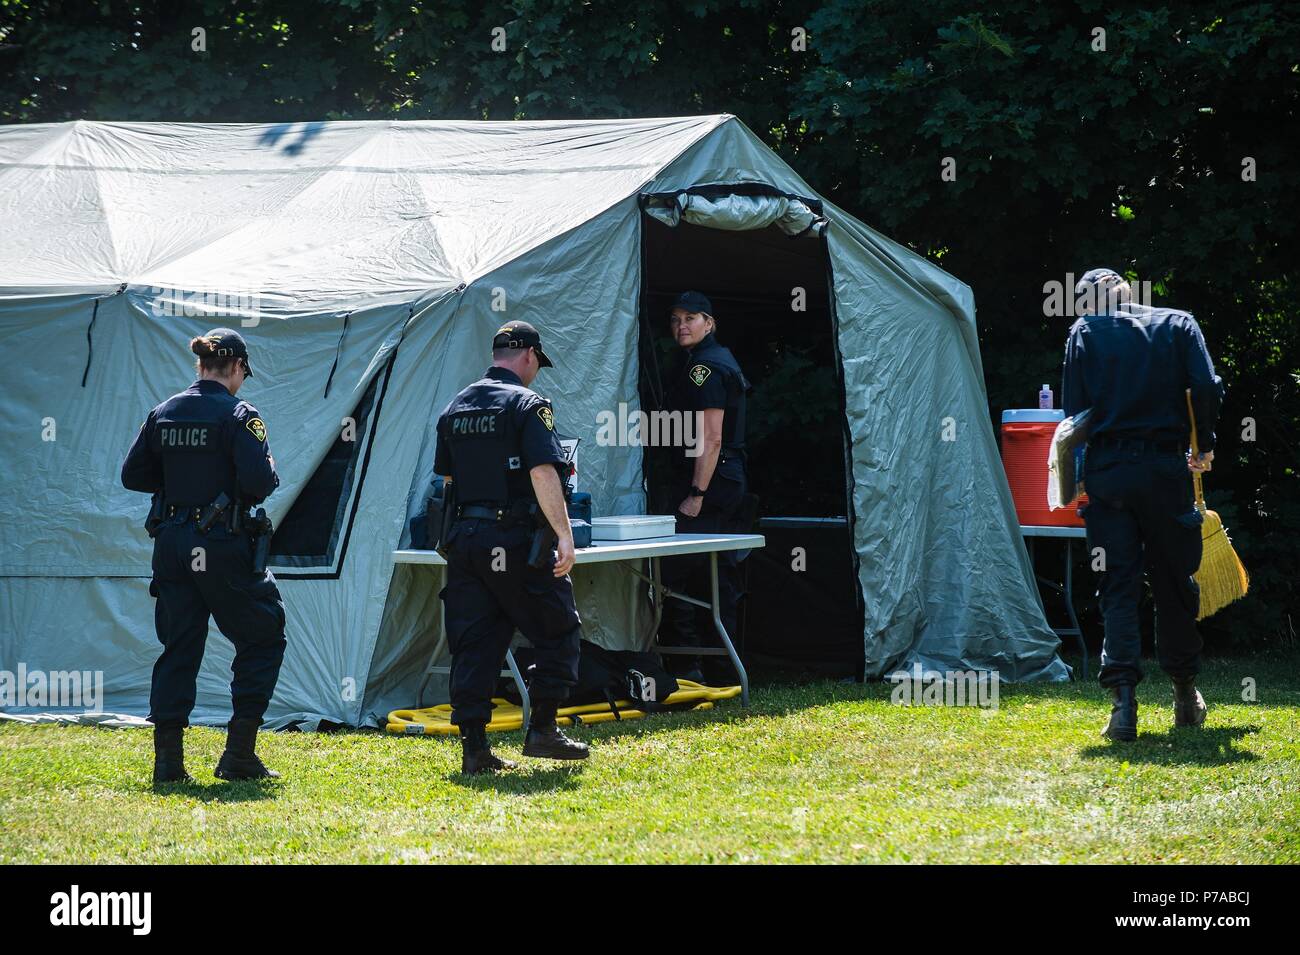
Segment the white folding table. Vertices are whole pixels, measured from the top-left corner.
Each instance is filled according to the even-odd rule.
[[[1052,628],[1058,636],[1073,636],[1076,640],[1082,655],[1083,677],[1087,679],[1089,666],[1088,652],[1073,605],[1072,587],[1073,571],[1073,540],[1086,538],[1086,528],[1067,526],[1046,526],[1020,525],[1021,534],[1028,540],[1031,562],[1034,555],[1034,542],[1036,538],[1056,538],[1065,540],[1064,579],[1061,584],[1036,574],[1040,584],[1062,595],[1071,626],[1067,628]]]
[[[601,541],[575,551],[575,564],[622,562],[628,571],[649,584],[654,602],[654,620],[655,650],[660,653],[671,654],[728,656],[740,680],[742,705],[749,706],[749,690],[747,674],[731,639],[721,621],[717,561],[719,552],[745,550],[763,547],[766,542],[760,534],[676,534],[671,536],[631,541]],[[710,610],[715,629],[722,643],[721,648],[660,646],[656,643],[664,598],[672,598]],[[667,588],[660,583],[660,562],[661,558],[708,553],[710,560],[710,602],[705,602]],[[445,567],[446,561],[434,550],[397,550],[393,552],[394,563]],[[530,700],[527,688],[512,652],[507,651],[505,661],[507,668],[500,673],[513,679],[522,699],[525,726],[530,714]],[[429,679],[434,673],[450,673],[450,667],[436,665],[436,651],[428,667],[417,698],[418,707]],[[632,565],[642,561],[648,562],[649,576]]]

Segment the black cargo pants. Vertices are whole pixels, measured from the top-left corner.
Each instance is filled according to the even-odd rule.
[[[447,636],[452,658],[450,685],[453,723],[459,726],[487,723],[491,717],[491,699],[515,629],[535,647],[536,661],[528,691],[534,700],[563,701],[577,681],[581,629],[570,577],[553,577],[554,557],[539,569],[529,566],[527,559],[533,527],[531,523],[508,524],[489,519],[467,518],[455,522],[444,545],[448,555],[447,582],[440,596],[444,600]]]
[[[738,479],[715,475],[704,495],[699,515],[695,518],[676,512],[676,532],[683,534],[724,534],[736,532],[747,484],[743,472]],[[699,554],[664,558],[661,562],[662,579],[666,587],[708,603],[711,599],[709,554]],[[738,640],[738,605],[742,594],[739,551],[724,551],[717,554],[719,591],[720,620],[733,642]],[[714,636],[704,642],[699,631],[699,616],[703,611],[684,601],[669,599],[664,603],[663,614],[670,638],[663,641],[665,645],[698,646],[721,646],[720,641]],[[678,506],[690,488],[686,485],[674,488],[673,507]],[[699,658],[681,656],[682,669],[699,663]]]
[[[1104,569],[1100,575],[1100,599],[1105,626],[1100,681],[1103,686],[1136,685],[1143,677],[1138,610],[1144,569],[1149,577],[1155,601],[1156,646],[1159,665],[1170,676],[1192,676],[1198,672],[1202,641],[1196,625],[1200,591],[1193,577],[1200,564],[1202,549],[1201,525],[1204,518],[1194,505],[1192,481],[1184,452],[1158,449],[1145,441],[1120,444],[1089,445],[1086,458],[1085,479],[1089,502],[1084,511],[1091,560],[1104,559]]]
[[[149,717],[155,726],[185,726],[195,704],[197,675],[203,659],[210,616],[235,649],[232,671],[233,718],[261,721],[275,689],[286,647],[284,606],[273,575],[269,571],[253,572],[253,541],[219,524],[202,534],[192,516],[177,516],[162,525],[154,542],[152,595],[156,597],[155,614],[156,633],[164,649],[153,669]]]

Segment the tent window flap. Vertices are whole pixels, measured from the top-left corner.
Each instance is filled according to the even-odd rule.
[[[271,564],[283,567],[330,567],[334,564],[347,523],[348,508],[363,475],[363,450],[372,438],[372,413],[375,409],[377,391],[385,374],[381,373],[374,376],[350,416],[356,430],[340,433],[274,533],[270,550]]]

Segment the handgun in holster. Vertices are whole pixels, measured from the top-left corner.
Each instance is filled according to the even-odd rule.
[[[527,561],[530,566],[537,569],[545,568],[554,549],[558,539],[545,514],[539,506],[535,513],[535,527],[531,538]]]
[[[222,518],[232,502],[225,492],[221,492],[212,502],[202,510],[198,524],[198,530],[203,533],[207,533],[218,520]]]
[[[274,529],[273,525],[264,508],[259,507],[253,515],[248,520],[247,531],[254,540],[255,544],[252,569],[256,573],[260,574],[265,572],[269,554],[269,549]]]
[[[457,517],[458,507],[455,482],[448,480],[443,483],[441,519],[437,542],[434,549],[445,560],[449,560],[446,543],[450,535],[451,529]]]
[[[539,504],[530,503],[530,511],[534,516],[536,524],[530,543],[528,563],[533,568],[540,569],[548,566],[548,561],[559,539]],[[574,472],[573,462],[564,462],[563,466],[556,466],[560,470],[561,486],[567,513],[568,506],[571,502],[572,492],[568,479]]]
[[[151,507],[144,525],[145,530],[151,539],[156,537],[163,522],[166,510],[163,492],[159,491],[152,494]]]
[[[537,569],[545,568],[557,542],[556,536],[543,514],[533,532],[527,561],[530,566]]]

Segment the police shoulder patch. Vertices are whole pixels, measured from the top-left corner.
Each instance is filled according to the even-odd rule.
[[[548,430],[554,430],[554,418],[552,410],[549,405],[543,404],[537,408],[537,413],[542,422]]]
[[[691,380],[698,386],[702,386],[711,373],[711,369],[702,364],[697,364],[691,368],[688,374]]]
[[[259,417],[252,417],[246,423],[246,427],[254,436],[260,442],[265,442],[267,437],[267,431],[264,421]]]

